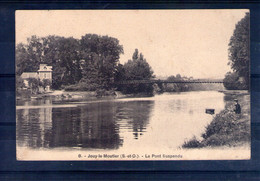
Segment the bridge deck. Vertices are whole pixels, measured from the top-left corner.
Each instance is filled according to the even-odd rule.
[[[207,83],[222,84],[223,82],[223,80],[194,80],[180,81],[176,81],[160,80],[129,80],[127,81],[123,81],[115,82],[115,84],[151,84],[158,83],[156,84],[160,83],[158,84],[165,83],[182,83],[180,84],[189,83]]]

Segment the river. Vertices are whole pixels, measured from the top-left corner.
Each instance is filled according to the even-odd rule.
[[[16,115],[17,125],[17,147],[36,149],[42,148],[47,149],[61,149],[106,150],[123,151],[130,150],[150,150],[154,151],[167,150],[172,150],[180,148],[183,143],[194,136],[199,138],[205,129],[205,126],[212,121],[214,115],[205,114],[205,108],[213,108],[217,113],[224,109],[225,104],[224,99],[224,94],[216,91],[203,91],[199,92],[166,93],[152,97],[142,98],[130,98],[107,100],[88,101],[76,100],[70,101],[50,99],[45,99],[25,101],[17,101]]]

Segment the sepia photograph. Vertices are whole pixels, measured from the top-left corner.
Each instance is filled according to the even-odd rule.
[[[16,119],[16,159],[21,161],[70,160],[84,161],[129,160],[247,160],[251,158],[250,100],[250,13],[248,9],[191,9],[187,10],[19,10],[15,11]]]

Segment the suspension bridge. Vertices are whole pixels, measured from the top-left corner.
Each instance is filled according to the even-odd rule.
[[[116,85],[120,85],[137,84],[166,84],[170,83],[181,84],[193,84],[197,83],[201,84],[223,84],[223,79],[202,79],[184,80],[172,80],[174,81],[169,80],[151,79],[149,80],[128,80],[115,82]]]

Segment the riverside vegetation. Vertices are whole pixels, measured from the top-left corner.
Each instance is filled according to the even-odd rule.
[[[250,101],[250,97],[248,91],[225,91],[225,96],[224,98],[226,103],[225,107],[226,108],[214,117],[212,122],[206,126],[205,131],[202,135],[202,140],[197,139],[199,138],[194,137],[190,140],[185,142],[182,146],[184,148],[197,148],[208,147],[225,146],[234,147],[248,145],[250,142]],[[241,114],[236,114],[234,111],[234,99],[238,99],[242,109]]]

